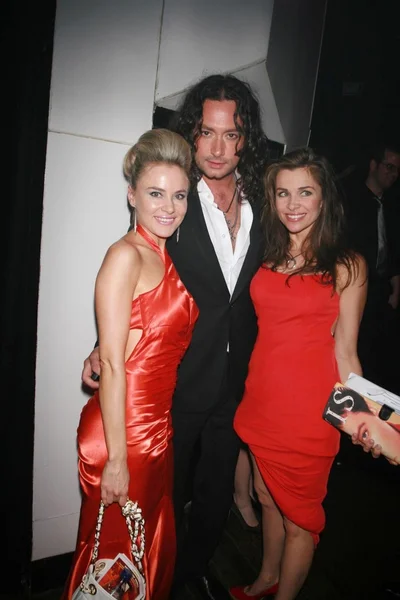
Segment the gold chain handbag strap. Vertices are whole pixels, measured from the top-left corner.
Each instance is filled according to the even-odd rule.
[[[144,556],[145,548],[145,521],[142,515],[142,511],[137,502],[134,502],[128,499],[126,503],[121,509],[123,517],[125,518],[131,542],[131,549],[132,555],[137,565],[139,572],[144,576],[142,560]],[[106,507],[101,500],[95,530],[94,544],[90,564],[93,568],[97,560],[100,544],[100,536],[102,524]],[[82,590],[91,594],[96,592],[88,588],[86,584],[88,571],[84,576],[80,587]]]

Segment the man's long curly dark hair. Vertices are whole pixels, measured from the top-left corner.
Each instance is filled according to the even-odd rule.
[[[285,170],[308,169],[312,176],[321,188],[322,196],[322,204],[320,214],[311,229],[303,245],[304,265],[294,271],[288,275],[287,283],[293,275],[302,275],[317,274],[321,275],[321,282],[336,287],[337,281],[337,267],[343,265],[347,271],[348,277],[344,287],[350,284],[353,279],[358,273],[358,261],[355,253],[347,249],[344,243],[344,212],[341,200],[335,182],[335,177],[332,167],[325,157],[318,155],[310,148],[301,148],[284,155],[275,161],[267,168],[264,179],[266,201],[262,213],[262,224],[265,237],[265,248],[263,260],[264,264],[274,270],[281,268],[290,257],[290,238],[288,230],[280,221],[276,207],[276,179],[279,172]]]
[[[252,202],[263,199],[263,187],[262,180],[268,158],[268,140],[262,129],[259,103],[248,84],[231,75],[215,74],[202,79],[189,90],[180,108],[171,125],[171,129],[183,136],[191,146],[193,157],[195,153],[197,140],[201,133],[204,100],[233,100],[236,104],[236,109],[234,115],[235,124],[244,141],[242,149],[238,151],[239,160],[238,169],[241,179],[241,188],[248,201]],[[198,181],[202,175],[193,159],[192,166],[193,181]]]

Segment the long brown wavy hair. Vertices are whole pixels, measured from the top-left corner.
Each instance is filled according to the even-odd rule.
[[[269,165],[264,176],[265,202],[262,213],[262,225],[265,237],[265,248],[262,262],[269,268],[276,271],[280,267],[290,258],[290,239],[289,232],[279,219],[276,207],[276,180],[278,173],[282,170],[294,170],[304,168],[308,169],[315,180],[320,186],[322,191],[322,205],[320,213],[312,227],[303,245],[304,257],[304,264],[288,275],[287,284],[293,275],[303,275],[318,274],[321,278],[321,283],[332,286],[336,289],[337,279],[337,267],[342,264],[348,272],[348,277],[344,287],[350,284],[353,278],[358,273],[356,255],[344,245],[345,223],[343,205],[335,183],[335,177],[332,167],[325,157],[317,155],[311,148],[302,148],[284,155]]]
[[[203,105],[206,100],[233,100],[236,104],[234,120],[238,130],[244,140],[244,144],[241,150],[236,153],[239,158],[238,169],[241,179],[242,190],[247,199],[251,203],[263,200],[263,189],[262,180],[269,155],[268,140],[262,129],[260,107],[258,100],[248,84],[231,75],[215,74],[200,80],[187,93],[179,110],[172,121],[171,128],[185,138],[191,146],[193,155],[192,168],[192,180],[196,182],[201,178],[202,174],[199,170],[194,159],[196,144],[201,132],[203,113]]]

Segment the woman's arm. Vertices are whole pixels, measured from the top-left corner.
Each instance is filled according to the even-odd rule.
[[[357,352],[357,343],[359,327],[361,320],[365,304],[367,292],[367,268],[364,259],[358,255],[351,284],[342,291],[340,297],[339,317],[335,333],[335,353],[341,382],[345,383],[350,373],[351,372],[362,376],[362,371]],[[364,452],[370,452],[374,458],[379,458],[382,449],[381,446],[376,444],[374,439],[369,438],[366,442],[357,440],[357,434],[352,434],[352,441],[354,445],[362,445]],[[345,282],[346,273],[341,269],[338,276],[340,287],[340,279]],[[396,462],[389,460],[390,464],[397,464]]]
[[[127,463],[126,430],[125,414],[126,410],[126,387],[125,354],[129,334],[132,300],[139,278],[142,262],[138,250],[121,240],[109,249],[104,260],[96,281],[95,297],[96,313],[99,335],[99,345],[101,372],[99,394],[108,458],[102,475],[101,488],[101,497],[106,506],[117,500],[122,507],[126,502],[128,492],[129,474]]]
[[[348,377],[351,372],[362,376],[362,371],[357,352],[357,343],[359,328],[365,304],[367,291],[367,270],[365,261],[361,256],[357,255],[352,270],[352,277],[351,282],[347,287],[343,287],[344,282],[347,280],[348,274],[347,270],[341,265],[338,269],[338,282],[340,298],[339,311],[339,315],[335,331],[335,355],[337,362],[341,382],[345,383]]]

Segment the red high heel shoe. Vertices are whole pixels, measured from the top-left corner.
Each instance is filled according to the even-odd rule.
[[[229,593],[234,600],[262,600],[268,596],[276,594],[278,590],[279,586],[279,581],[265,590],[258,594],[254,595],[250,595],[246,594],[244,590],[248,586],[243,586],[233,587],[229,589]]]

